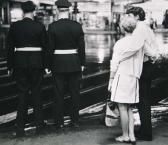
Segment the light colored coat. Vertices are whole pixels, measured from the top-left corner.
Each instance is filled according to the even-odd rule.
[[[112,59],[110,65],[110,71],[115,72],[119,74],[125,74],[137,77],[138,78],[140,78],[142,71],[143,64],[144,58],[145,55],[157,58],[159,57],[158,45],[157,47],[155,36],[153,32],[145,23],[146,22],[139,21],[136,27],[136,28],[132,34],[133,35],[127,36],[117,41],[113,49],[114,51]]]

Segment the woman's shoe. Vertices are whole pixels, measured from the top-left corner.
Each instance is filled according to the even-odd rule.
[[[134,137],[130,137],[130,142],[132,145],[136,145],[136,138]]]
[[[132,141],[130,139],[130,143],[133,145],[136,145],[136,140]]]
[[[24,129],[17,129],[15,133],[14,131],[12,134],[14,138],[20,138],[25,136],[25,132]]]
[[[126,143],[130,143],[130,139],[129,138],[125,138],[122,136],[120,136],[114,139],[116,140],[114,141]]]

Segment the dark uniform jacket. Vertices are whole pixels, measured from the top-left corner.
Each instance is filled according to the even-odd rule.
[[[48,36],[49,34],[49,46],[52,54],[52,70],[55,72],[68,72],[81,71],[81,66],[85,65],[85,48],[84,35],[82,27],[78,22],[67,19],[61,19],[49,25]],[[78,53],[76,54],[54,54],[54,50],[68,50],[71,49],[77,49]]]
[[[23,20],[15,22],[11,25],[8,35],[7,44],[8,52],[7,57],[8,67],[9,69],[14,68],[43,68],[48,66],[47,60],[46,55],[47,57],[47,33],[44,25],[33,20],[29,18],[24,18]],[[38,47],[42,48],[42,51],[15,51],[15,48],[22,48],[25,47]]]

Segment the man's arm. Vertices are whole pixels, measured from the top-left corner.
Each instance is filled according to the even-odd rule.
[[[47,39],[48,41],[47,45],[48,49],[46,53],[47,59],[46,57],[47,61],[47,64],[48,68],[45,69],[45,71],[48,75],[51,71],[50,72],[52,61],[52,56],[54,52],[55,48],[55,42],[54,37],[55,39],[54,35],[53,31],[54,31],[52,27],[51,28],[51,23],[48,28],[48,32],[47,35],[48,33],[47,37],[48,35]],[[49,71],[48,69],[49,68]]]
[[[54,37],[55,39],[54,35],[53,31],[54,31],[51,23],[48,28],[48,43],[49,49],[51,54],[53,54],[53,53],[55,49],[55,42]]]
[[[85,64],[85,44],[84,33],[81,25],[80,30],[80,35],[78,39],[77,46],[78,44],[78,52],[81,64],[81,66],[84,66]]]
[[[149,32],[147,33],[149,34],[148,37],[148,42],[147,40],[145,44],[144,51],[145,55],[150,56],[153,61],[157,60],[160,56],[160,52],[161,54],[158,43],[157,42],[156,37],[154,33],[151,29],[148,29]]]
[[[41,32],[40,39],[41,43],[42,51],[43,62],[44,68],[50,68],[50,63],[51,65],[50,61],[50,57],[51,59],[50,55],[50,51],[48,46],[48,42],[47,39],[48,41],[47,32],[45,27],[44,24]]]
[[[15,47],[14,43],[13,30],[14,29],[13,26],[14,28],[13,24],[11,24],[7,37],[7,65],[9,70],[13,69],[14,59],[14,55]]]
[[[132,34],[132,38],[131,47],[124,50],[124,51],[120,57],[119,60],[120,58],[120,62],[125,60],[127,59],[136,53],[141,49],[142,49],[143,46],[145,42],[146,37],[146,33],[143,27],[144,26],[139,26],[139,24]]]

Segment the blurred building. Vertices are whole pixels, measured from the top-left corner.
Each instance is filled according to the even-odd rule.
[[[105,29],[109,29],[110,24],[111,20],[111,0],[68,0],[73,3],[73,6],[71,11],[73,12],[74,5],[78,10],[76,14],[76,20],[81,23],[82,23],[84,28],[87,29],[99,29],[103,30]]]
[[[88,30],[92,29],[97,30],[112,30],[117,31],[117,27],[120,19],[120,16],[124,13],[126,5],[132,3],[141,3],[147,0],[68,0],[72,3],[72,7],[70,7],[70,15],[71,19],[75,20],[81,23],[82,24],[84,29]],[[23,13],[21,9],[21,3],[27,0],[0,0],[0,55],[2,55],[3,49],[5,52],[5,45],[7,32],[11,23],[16,21],[22,19],[23,15]],[[57,14],[56,13],[57,9],[55,5],[54,5],[56,0],[33,0],[38,7],[38,9],[36,12],[36,20],[45,24],[46,28],[47,28],[50,23],[54,21],[53,20],[57,18]]]
[[[152,18],[157,21],[157,24],[160,25],[162,24],[164,17],[164,15],[166,11],[168,8],[168,0],[151,0],[149,1],[144,3],[134,4],[134,6],[138,6],[141,7],[146,11],[148,19]]]
[[[73,6],[71,11],[73,11],[74,6],[77,7],[77,11],[75,18],[78,22],[82,23],[85,29],[96,29],[105,30],[109,30],[113,29],[113,28],[112,24],[118,22],[120,18],[120,17],[125,11],[125,9],[127,4],[140,3],[147,1],[148,0],[68,0],[73,3]]]

